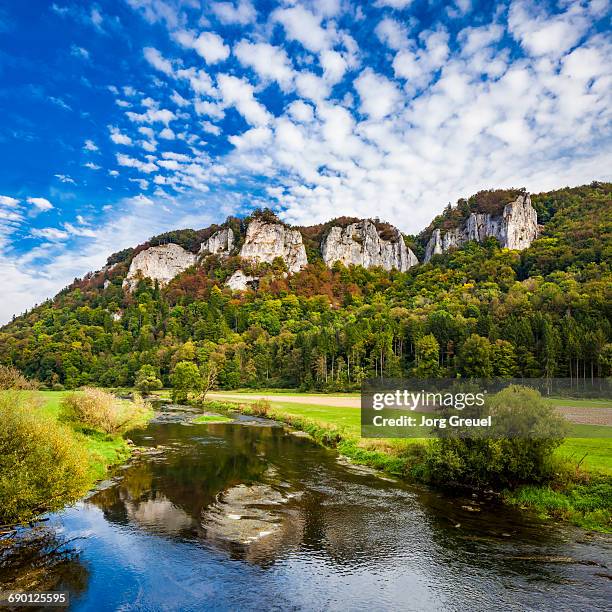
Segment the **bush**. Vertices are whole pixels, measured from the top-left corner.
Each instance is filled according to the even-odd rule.
[[[151,411],[151,406],[138,395],[135,396],[134,401],[121,400],[110,393],[96,388],[83,388],[81,391],[69,394],[62,402],[60,416],[63,421],[74,423],[109,434],[121,433],[142,425],[146,423],[147,418]]]
[[[17,368],[10,366],[0,365],[0,390],[16,389],[21,390],[34,390],[38,388],[38,383],[27,379]]]
[[[89,481],[88,472],[89,466],[87,453],[76,441],[72,432],[64,426],[52,420],[37,416],[33,399],[23,394],[1,391],[0,396],[0,523],[12,523],[28,521],[45,512],[57,510],[80,497],[86,492]]]
[[[265,399],[260,399],[255,402],[251,405],[251,409],[253,414],[264,417],[268,415],[271,407],[269,400]]]
[[[65,390],[65,386],[60,383],[54,383],[52,386],[52,390],[55,391],[61,391]]]
[[[554,467],[552,456],[555,449],[562,443],[567,426],[563,419],[554,413],[553,408],[544,402],[538,391],[518,386],[510,386],[492,397],[487,405],[486,412],[492,415],[492,431],[478,437],[459,437],[441,432],[441,437],[431,442],[428,451],[426,463],[430,479],[439,483],[460,483],[477,486],[514,487],[523,483],[539,483],[547,480],[553,475]]]
[[[141,367],[136,376],[135,385],[138,390],[144,394],[148,394],[152,391],[161,389],[163,385],[161,380],[158,378],[154,367],[148,364]]]

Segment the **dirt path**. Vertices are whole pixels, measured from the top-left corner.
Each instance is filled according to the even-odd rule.
[[[251,393],[245,394],[220,393],[216,392],[207,394],[212,399],[242,400],[251,401],[266,399],[272,402],[280,402],[342,408],[360,408],[360,397],[352,397],[325,395],[280,395]],[[571,423],[591,425],[603,425],[612,426],[612,408],[604,407],[598,408],[558,406],[554,409]]]
[[[271,402],[281,402],[332,407],[351,408],[360,408],[361,404],[360,397],[353,397],[331,396],[323,395],[319,396],[315,395],[299,395],[295,396],[289,395],[271,395],[252,393],[254,394],[241,394],[221,393],[213,392],[206,396],[212,399],[251,400],[267,399]]]

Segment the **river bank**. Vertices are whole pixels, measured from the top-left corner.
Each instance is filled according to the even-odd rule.
[[[559,470],[554,480],[547,485],[525,485],[512,490],[498,491],[505,504],[523,510],[535,511],[541,518],[567,521],[584,529],[612,534],[612,457],[609,438],[569,438],[556,452]],[[319,444],[335,448],[354,463],[369,466],[413,482],[429,483],[425,462],[427,450],[426,441],[417,439],[364,439],[360,437],[360,425],[358,409],[331,407],[320,404],[299,403],[279,397],[272,399],[265,416],[306,432]],[[260,403],[254,395],[241,401],[240,396],[209,401],[210,409],[235,410],[252,415]],[[590,448],[595,455],[593,462],[584,462]],[[574,456],[586,449],[577,466],[573,463]],[[594,426],[573,425],[577,429]]]

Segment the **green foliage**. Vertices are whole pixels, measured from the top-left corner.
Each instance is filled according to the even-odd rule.
[[[151,406],[142,400],[141,396],[136,396],[134,401],[121,400],[112,394],[97,388],[85,388],[77,392],[67,395],[61,403],[60,416],[61,420],[65,422],[79,425],[109,434],[121,433],[145,424],[151,413]]]
[[[564,420],[555,414],[553,407],[544,401],[536,390],[511,385],[491,398],[485,411],[472,415],[479,417],[488,414],[492,416],[492,427],[490,432],[471,437],[461,437],[457,435],[448,435],[441,429],[439,438],[431,442],[427,459],[427,464],[431,481],[441,483],[454,482],[478,486],[515,487],[521,483],[543,482],[552,477],[554,468],[552,458],[554,450],[561,445],[567,429]],[[465,416],[472,416],[466,408]]]
[[[152,391],[162,389],[162,381],[158,378],[154,367],[150,365],[146,364],[141,367],[136,376],[135,382],[135,386],[142,394],[150,394]]]
[[[491,345],[488,339],[476,334],[471,334],[463,344],[459,353],[459,370],[462,375],[467,378],[487,379],[491,377],[493,372],[492,360],[491,358],[492,354]]]
[[[191,394],[201,392],[203,383],[200,372],[196,364],[190,361],[181,361],[177,363],[171,376],[172,392],[172,398],[174,402],[186,402]]]
[[[87,453],[76,441],[71,431],[50,419],[41,418],[33,397],[12,392],[0,391],[0,524],[28,521],[45,512],[56,510],[77,499],[86,491],[89,482]]]

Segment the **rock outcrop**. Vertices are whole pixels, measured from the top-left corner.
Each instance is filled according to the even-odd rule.
[[[123,286],[131,291],[135,289],[140,278],[144,277],[157,280],[162,287],[176,276],[196,263],[196,255],[173,243],[151,247],[140,252],[132,259],[127,276],[123,282]]]
[[[200,249],[199,254],[204,255],[212,254],[225,255],[229,255],[234,247],[235,242],[234,233],[231,228],[224,228],[211,235],[209,239],[202,242]]]
[[[518,196],[516,200],[506,205],[501,215],[496,216],[485,213],[472,213],[462,226],[450,229],[444,232],[439,229],[434,229],[426,247],[424,261],[428,262],[433,255],[441,254],[454,247],[459,247],[472,240],[482,242],[488,237],[495,237],[502,247],[515,250],[522,250],[530,246],[538,235],[537,214],[531,203],[529,194],[523,194]]]
[[[255,219],[248,224],[245,240],[240,252],[241,257],[257,262],[272,263],[275,258],[279,257],[284,260],[290,273],[298,272],[308,263],[306,253],[301,234],[298,230],[291,229],[280,223],[269,223],[259,219]]]
[[[233,290],[238,291],[243,291],[247,289],[256,287],[257,283],[259,279],[256,277],[246,275],[242,270],[236,270],[232,275],[226,282],[226,286]]]
[[[380,236],[374,223],[368,219],[349,225],[343,228],[338,226],[332,227],[321,245],[321,250],[324,262],[329,266],[339,261],[346,265],[358,265],[368,267],[379,266],[387,270],[396,269],[400,271],[405,271],[418,263],[416,256],[406,245],[400,232],[397,228],[393,228],[393,236],[388,241]]]

